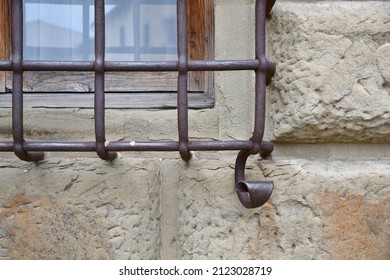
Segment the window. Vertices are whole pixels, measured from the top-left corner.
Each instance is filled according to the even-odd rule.
[[[105,23],[106,33],[105,60],[110,61],[177,61],[176,22],[176,0],[105,0]],[[25,60],[74,61],[94,61],[94,0],[23,0],[23,25],[24,29],[23,54]],[[120,71],[118,72],[106,72],[105,78],[106,102],[107,108],[149,108],[176,107],[177,72],[132,72]],[[25,93],[25,107],[93,107],[94,72],[24,71],[23,89]],[[187,12],[189,21],[189,57],[194,60],[207,60],[213,58],[213,0],[193,0],[188,2]],[[212,88],[212,72],[191,71],[188,78],[189,106],[195,108],[213,107]],[[11,0],[0,0],[0,59],[11,59]],[[12,73],[0,73],[0,92],[5,93],[12,91]],[[9,101],[6,93],[0,101],[0,107]]]
[[[94,13],[96,14],[94,48],[95,53],[93,61],[59,61],[41,60],[41,55],[47,57],[52,54],[45,49],[59,48],[64,52],[60,54],[71,60],[75,57],[88,57],[90,50],[78,50],[78,43],[89,39],[83,30],[81,38],[76,35],[68,36],[75,39],[74,45],[60,46],[42,41],[29,41],[24,38],[23,25],[27,25],[27,21],[22,15],[28,1],[12,0],[12,60],[7,59],[9,53],[8,34],[8,22],[4,20],[1,26],[3,38],[2,55],[5,59],[0,59],[0,69],[4,71],[12,71],[12,131],[13,141],[0,141],[0,151],[12,152],[23,161],[39,161],[43,159],[45,151],[95,151],[102,160],[115,160],[118,151],[178,151],[185,162],[191,160],[191,151],[240,150],[236,160],[235,171],[235,190],[244,206],[250,208],[261,206],[270,197],[274,183],[261,181],[245,182],[245,166],[248,156],[259,153],[266,158],[273,150],[273,144],[263,140],[266,109],[265,105],[266,87],[275,73],[276,65],[266,59],[265,53],[266,19],[276,0],[257,0],[255,7],[255,58],[250,60],[213,60],[193,58],[193,54],[206,54],[201,50],[207,41],[205,36],[200,36],[200,45],[191,45],[193,36],[193,25],[197,25],[194,20],[187,19],[203,9],[192,11],[190,3],[209,3],[211,2],[177,0],[177,61],[147,62],[136,62],[143,59],[142,54],[150,55],[151,48],[142,49],[153,40],[145,39],[145,44],[136,43],[136,35],[126,37],[126,29],[119,28],[118,37],[119,46],[111,54],[121,54],[122,50],[130,48],[133,61],[106,61],[105,56],[105,0],[95,0]],[[177,119],[178,141],[107,141],[105,127],[106,92],[105,87],[105,72],[109,71],[140,72],[138,71],[154,72],[163,71],[177,72]],[[24,137],[24,84],[25,71],[39,72],[44,71],[91,71],[94,75],[94,121],[95,141],[70,142],[66,141],[26,141]],[[223,140],[190,141],[188,117],[188,73],[198,71],[249,71],[255,71],[254,125],[253,136],[248,140],[227,141]],[[37,60],[23,60],[23,48],[32,48],[31,57]],[[82,15],[83,28],[89,34],[88,13],[84,14],[87,6]],[[9,0],[1,5],[2,16],[9,17]],[[144,39],[152,28],[149,24],[145,29]],[[171,55],[165,50],[159,49],[160,53]],[[160,43],[165,40],[157,39]]]

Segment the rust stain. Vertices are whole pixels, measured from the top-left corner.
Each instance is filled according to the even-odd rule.
[[[3,235],[0,243],[0,247],[7,249],[7,257],[13,259],[102,259],[109,258],[110,254],[108,239],[103,230],[104,226],[97,226],[97,229],[90,223],[93,218],[94,225],[99,224],[99,219],[95,217],[88,217],[88,213],[84,213],[78,209],[71,208],[59,201],[45,197],[41,197],[22,195],[18,195],[8,199],[3,203],[4,208],[0,213],[0,229]]]
[[[323,208],[323,213],[324,241],[333,257],[333,259],[390,259],[390,198],[385,198],[377,203],[366,203],[361,195],[352,194],[344,197],[335,192],[328,192],[320,200],[321,207]]]
[[[9,257],[13,259],[34,259],[34,252],[39,246],[39,251],[43,251],[47,250],[46,242],[51,242],[50,237],[45,237],[45,243],[42,239],[43,233],[43,229],[39,227],[39,224],[43,224],[39,221],[40,212],[36,210],[36,207],[43,207],[47,208],[48,204],[47,199],[38,199],[37,197],[21,195],[17,195],[8,199],[4,203],[4,210],[0,212],[0,226],[6,233],[6,237],[5,239],[7,244],[3,244],[8,250]]]

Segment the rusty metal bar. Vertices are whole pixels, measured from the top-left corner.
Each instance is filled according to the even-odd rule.
[[[107,152],[106,147],[105,124],[105,76],[104,72],[105,54],[105,5],[104,0],[95,0],[95,68],[95,85],[94,106],[95,128],[96,150],[99,157],[104,160],[114,160],[117,155],[115,152]]]
[[[188,85],[188,70],[187,66],[188,54],[188,29],[187,6],[187,0],[177,0],[177,33],[178,55],[178,96],[177,101],[178,119],[179,141],[179,152],[182,159],[186,161],[190,160],[191,154],[188,148],[188,143],[189,139],[188,134],[188,93],[187,89]]]
[[[269,62],[267,65],[261,65],[259,60],[256,59],[252,60],[193,60],[187,61],[187,71],[235,71],[248,70],[255,71],[260,70],[269,72],[269,76],[273,76],[275,65]],[[163,72],[178,72],[178,61],[147,61],[143,62],[129,61],[105,61],[104,66],[104,71],[115,72],[132,72],[130,71],[139,72]],[[29,61],[23,61],[22,66],[23,71],[68,71],[93,72],[95,69],[94,61]],[[0,71],[12,71],[12,61],[0,61]]]
[[[44,155],[43,153],[26,152],[23,148],[24,139],[23,124],[23,70],[22,68],[23,58],[23,5],[22,0],[14,0],[12,3],[12,61],[13,81],[12,86],[13,86],[12,99],[12,124],[14,145],[13,146],[16,156],[25,161],[38,161],[43,159]]]
[[[12,71],[13,64],[12,61],[0,61],[0,71]]]
[[[240,150],[236,160],[235,173],[235,189],[242,204],[248,208],[260,207],[269,199],[273,189],[273,183],[261,181],[249,182],[245,180],[245,166],[248,156],[259,153],[265,158],[273,152],[273,144],[263,140],[265,124],[265,100],[266,88],[275,72],[276,65],[266,59],[265,52],[266,17],[270,12],[276,0],[256,0],[255,11],[256,18],[255,39],[255,58],[251,60],[189,60],[188,55],[188,31],[187,0],[177,0],[177,23],[178,61],[105,61],[105,21],[104,0],[95,0],[95,59],[91,61],[23,61],[23,0],[12,0],[12,48],[13,56],[11,61],[0,61],[0,71],[13,71],[12,111],[13,141],[5,142],[0,142],[0,151],[13,152],[21,159],[27,161],[38,161],[42,159],[45,151],[60,152],[97,152],[98,156],[105,160],[112,160],[116,158],[118,151],[179,151],[181,158],[187,162],[191,157],[191,151],[217,151]],[[165,71],[178,72],[177,109],[178,121],[178,141],[141,142],[107,141],[105,134],[105,75],[107,71],[115,72],[122,71],[134,72]],[[31,141],[25,142],[23,132],[23,71],[85,71],[94,72],[95,76],[94,112],[95,120],[95,141],[81,142]],[[248,140],[226,141],[189,141],[188,128],[188,71],[241,71],[255,71],[255,122],[253,136]]]
[[[70,152],[96,152],[96,143],[91,141],[87,142],[61,142],[51,141],[39,142],[29,141],[23,143],[23,149],[26,151],[33,151]],[[168,151],[179,151],[179,141],[162,141],[156,142],[132,141],[130,142],[114,141],[104,143],[107,151]],[[237,140],[235,141],[189,141],[188,146],[191,151],[222,151],[245,150],[253,150],[253,142],[248,140]],[[5,152],[10,152],[14,151],[14,142],[0,142],[0,151]],[[264,140],[261,144],[261,152],[270,154],[273,149],[273,144]]]
[[[273,149],[269,152],[261,149],[261,145],[263,141],[265,126],[265,106],[266,102],[265,98],[267,81],[269,82],[275,71],[275,65],[268,62],[265,55],[266,49],[265,43],[266,33],[266,17],[271,10],[275,2],[274,0],[256,0],[255,9],[255,59],[260,62],[260,66],[256,69],[255,73],[255,122],[253,135],[251,139],[253,142],[253,150],[241,150],[236,159],[235,172],[235,189],[242,204],[247,208],[254,208],[262,206],[269,198],[273,190],[273,183],[264,181],[255,181],[251,182],[245,181],[245,166],[247,159],[250,155],[259,153],[265,157],[269,155]]]
[[[256,70],[255,81],[255,118],[254,131],[252,139],[255,145],[255,147],[251,153],[255,154],[259,153],[260,149],[259,145],[261,142],[263,137],[265,126],[265,101],[266,79],[266,73],[262,70],[267,68],[268,62],[265,56],[265,28],[266,6],[266,1],[262,0],[257,0],[255,7],[256,11],[255,38],[255,58],[260,61],[260,64],[264,67],[260,67]]]

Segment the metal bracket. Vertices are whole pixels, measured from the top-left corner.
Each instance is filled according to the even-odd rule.
[[[268,0],[264,2],[256,1],[256,57],[264,66],[265,72],[256,71],[256,86],[255,119],[255,129],[251,140],[254,145],[254,149],[250,150],[241,150],[237,156],[235,168],[235,184],[234,188],[242,204],[247,208],[256,208],[261,206],[268,201],[272,193],[274,186],[273,182],[265,181],[245,181],[245,165],[247,160],[250,155],[260,153],[261,157],[266,157],[270,155],[274,148],[273,144],[262,140],[263,139],[265,123],[265,88],[271,81],[276,69],[276,65],[268,61],[265,57],[265,19],[271,11],[275,3],[275,0]]]
[[[265,181],[245,181],[245,167],[247,159],[250,155],[260,153],[261,157],[266,157],[270,155],[274,149],[273,144],[262,140],[263,139],[265,124],[265,88],[271,81],[276,69],[276,65],[268,61],[265,57],[265,44],[266,26],[265,21],[275,4],[275,0],[268,0],[266,1],[256,1],[256,57],[265,68],[265,73],[258,70],[256,72],[256,84],[255,88],[256,92],[255,109],[255,127],[253,135],[251,139],[255,147],[251,150],[241,150],[236,158],[235,171],[235,189],[241,203],[247,208],[256,208],[261,206],[268,201],[272,193],[274,187],[273,182]]]
[[[236,158],[235,171],[235,189],[239,198],[240,202],[247,208],[256,208],[261,206],[268,201],[272,193],[273,189],[273,182],[265,181],[245,181],[245,167],[247,159],[251,154],[251,151],[241,150]],[[273,148],[272,143],[268,142],[263,142],[267,149],[262,150],[262,156],[268,156],[272,152]]]

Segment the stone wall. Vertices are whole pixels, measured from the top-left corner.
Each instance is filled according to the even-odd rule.
[[[275,188],[270,200],[262,208],[249,210],[240,204],[233,189],[235,152],[197,152],[189,163],[182,162],[177,153],[123,153],[112,163],[102,161],[93,153],[47,153],[44,162],[26,163],[16,159],[14,155],[2,153],[0,165],[0,259],[390,259],[390,163],[388,106],[390,90],[389,84],[390,2],[339,2],[293,3],[278,1],[268,22],[268,57],[278,65],[273,82],[268,89],[268,113],[266,139],[272,140],[276,146],[272,158],[262,159],[256,156],[249,158],[246,173],[248,180],[273,180]],[[253,128],[253,73],[219,73],[215,75],[216,108],[190,111],[190,135],[192,139],[249,139]],[[216,0],[216,59],[253,58],[253,1]],[[176,140],[176,110],[108,110],[106,123],[108,140]],[[93,140],[93,111],[84,109],[26,109],[26,139]],[[0,138],[11,140],[10,110],[1,108],[0,113]]]
[[[390,134],[389,118],[390,92],[390,53],[389,26],[390,14],[386,3],[381,2],[339,3],[322,2],[315,4],[304,4],[284,3],[276,7],[270,26],[269,46],[271,59],[280,61],[277,74],[273,83],[269,100],[270,128],[273,132],[273,140],[280,142],[353,142],[388,143]]]

